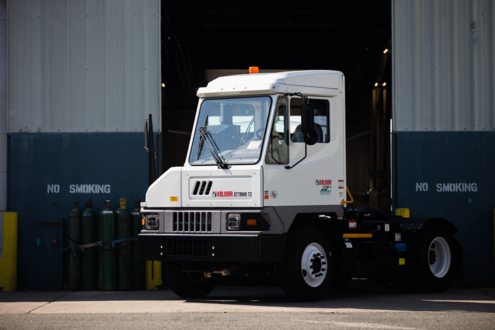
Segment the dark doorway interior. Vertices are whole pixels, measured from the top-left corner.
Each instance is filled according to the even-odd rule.
[[[390,0],[312,1],[255,1],[243,2],[221,1],[162,1],[161,11],[162,63],[162,80],[165,85],[162,89],[163,142],[161,151],[163,170],[184,164],[197,104],[196,90],[207,84],[206,71],[210,69],[243,69],[247,72],[248,66],[259,66],[261,70],[300,70],[325,69],[342,71],[346,76],[347,138],[347,175],[348,185],[356,200],[355,206],[369,206],[390,211],[389,125],[391,102],[391,4]]]

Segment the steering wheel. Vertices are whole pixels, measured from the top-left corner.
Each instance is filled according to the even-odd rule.
[[[256,136],[258,139],[262,139],[263,135],[263,133],[264,129],[258,129],[260,130],[256,131]]]

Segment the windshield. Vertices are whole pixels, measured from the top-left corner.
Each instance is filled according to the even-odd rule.
[[[199,116],[194,132],[194,138],[188,161],[193,165],[207,165],[216,164],[223,169],[225,164],[254,164],[259,160],[269,111],[272,101],[270,97],[244,97],[246,98],[214,99],[205,100],[201,105]]]

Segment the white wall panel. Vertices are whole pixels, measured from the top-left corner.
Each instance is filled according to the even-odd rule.
[[[143,120],[150,112],[153,116],[155,130],[160,131],[160,0],[17,0],[8,2],[9,72],[8,132],[128,132],[141,131]]]
[[[105,73],[105,63],[106,57],[104,52],[100,51],[106,47],[105,32],[105,7],[96,2],[88,2],[88,14],[91,19],[88,25],[88,36],[89,40],[88,55],[89,59],[88,64],[93,70],[89,71],[88,84],[88,93],[92,96],[88,98],[89,106],[87,114],[87,125],[97,131],[105,131],[107,119],[107,100],[105,87],[107,79],[111,79]]]
[[[6,5],[6,0],[0,0],[0,238],[0,249],[2,249],[3,243],[3,213],[1,212],[7,209],[7,132],[7,82],[8,78],[7,71],[7,19],[6,14],[7,10]],[[1,250],[0,252],[0,258],[2,255]]]
[[[495,129],[495,42],[495,20],[494,16],[495,0],[393,0],[393,16],[392,31],[394,108],[393,118],[395,131],[491,131]]]
[[[89,44],[87,35],[86,18],[86,1],[72,0],[66,3],[70,5],[68,28],[68,45],[69,73],[68,77],[69,81],[69,97],[70,117],[67,124],[70,125],[70,131],[77,132],[85,131],[88,125],[87,121],[88,99],[89,95],[87,85],[89,68],[88,63],[89,56],[87,50]]]

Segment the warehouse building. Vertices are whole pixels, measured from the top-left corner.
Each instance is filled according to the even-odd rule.
[[[463,284],[469,286],[494,285],[494,238],[495,180],[491,174],[495,166],[494,3],[490,0],[385,0],[346,2],[315,1],[288,7],[286,3],[255,1],[249,7],[225,2],[210,3],[201,1],[182,3],[154,0],[97,1],[89,0],[57,1],[0,0],[0,210],[19,212],[18,243],[18,287],[24,289],[62,289],[66,287],[66,255],[60,252],[67,242],[65,233],[68,215],[76,200],[83,209],[88,197],[93,200],[95,210],[101,209],[105,200],[110,200],[112,208],[117,208],[118,198],[126,197],[130,209],[135,198],[143,199],[148,185],[148,155],[144,149],[143,121],[152,114],[159,173],[184,163],[196,106],[196,90],[217,76],[241,72],[251,65],[259,65],[262,71],[321,69],[341,70],[346,77],[348,183],[358,206],[373,207],[388,211],[398,208],[409,208],[413,217],[441,217],[452,221],[459,230],[456,236],[463,249]]]
[[[150,113],[156,121],[154,125],[157,135],[160,131],[161,80],[160,75],[160,3],[156,1],[27,1],[2,1],[4,29],[2,34],[6,60],[6,70],[3,77],[5,93],[1,122],[7,124],[6,148],[1,151],[7,155],[7,181],[2,188],[7,190],[7,210],[18,212],[18,287],[25,289],[62,289],[66,287],[66,267],[67,253],[61,253],[61,249],[70,245],[67,236],[67,220],[76,200],[83,211],[87,199],[92,199],[95,211],[99,212],[107,199],[113,209],[117,209],[119,198],[125,197],[131,210],[135,197],[143,200],[148,184],[148,162],[143,140],[143,123]]]
[[[393,106],[394,148],[394,207],[409,207],[414,217],[438,216],[452,221],[458,228],[457,238],[464,250],[464,275],[468,285],[492,285],[494,280],[493,234],[495,199],[493,171],[495,167],[495,46],[493,42],[495,36],[494,1],[393,1],[393,16],[394,102]]]

